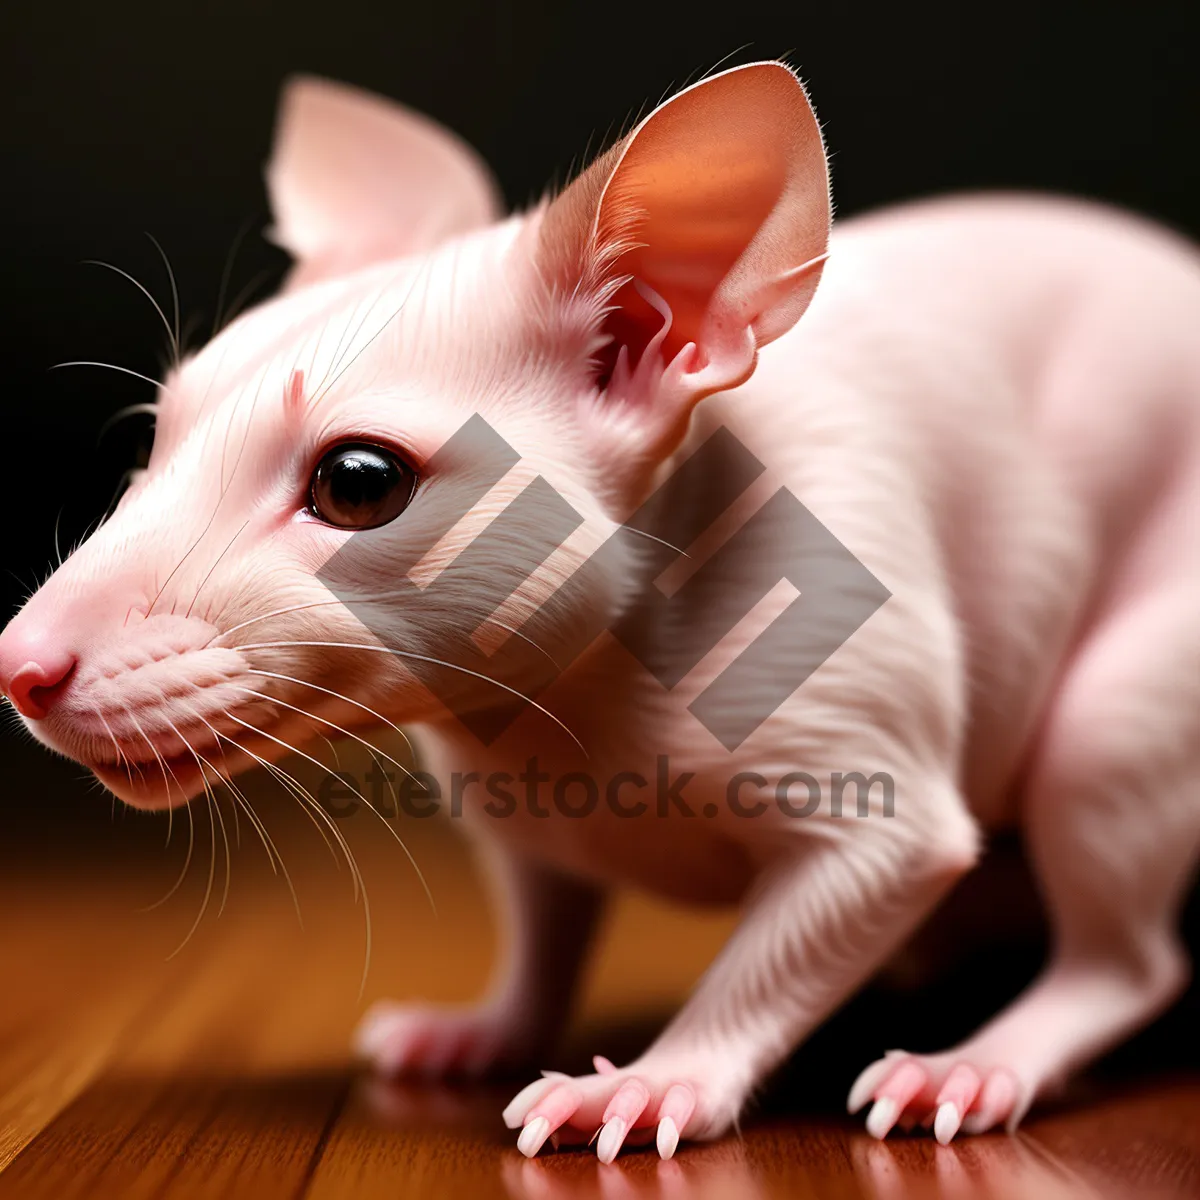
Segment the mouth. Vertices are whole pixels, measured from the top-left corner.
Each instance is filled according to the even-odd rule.
[[[231,774],[223,750],[210,747],[198,747],[195,754],[186,750],[142,761],[100,762],[84,763],[100,782],[120,799],[138,808],[164,808],[185,803],[204,789],[206,783],[211,787],[228,780]]]
[[[240,736],[222,733],[219,738],[194,739],[182,746],[176,744],[158,748],[157,756],[147,755],[145,743],[136,752],[124,751],[119,759],[108,753],[103,758],[83,757],[79,759],[105,787],[125,803],[143,810],[163,809],[184,804],[209,789],[230,783],[242,773],[276,763],[307,740],[303,726],[295,728],[285,722],[271,722],[272,732],[242,730]]]

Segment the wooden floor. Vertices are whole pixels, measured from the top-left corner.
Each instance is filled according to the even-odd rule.
[[[270,873],[263,848],[242,817],[239,844],[225,805],[233,866],[227,903],[223,851],[216,856],[207,913],[188,937],[207,890],[211,857],[207,814],[198,808],[192,865],[179,889],[154,908],[182,866],[188,843],[187,821],[176,815],[169,848],[165,817],[119,816],[69,847],[44,839],[22,854],[9,854],[0,887],[4,995],[0,1005],[0,1200],[10,1197],[317,1197],[702,1198],[964,1196],[1025,1197],[1200,1197],[1200,1068],[1176,1039],[1195,1034],[1195,1004],[1100,1081],[1075,1090],[1058,1108],[1030,1119],[1020,1137],[987,1136],[943,1149],[917,1137],[875,1143],[838,1109],[848,1083],[864,1062],[905,1035],[879,1014],[929,1013],[934,998],[918,993],[858,1010],[801,1056],[747,1120],[741,1137],[683,1150],[670,1164],[633,1152],[607,1168],[577,1151],[525,1161],[498,1116],[514,1085],[451,1089],[431,1085],[383,1086],[357,1073],[346,1051],[355,1018],[379,994],[466,1001],[484,982],[494,939],[488,909],[462,850],[445,828],[418,821],[406,834],[438,907],[436,915],[401,850],[363,815],[339,823],[362,865],[371,907],[373,948],[364,991],[365,915],[344,862],[339,869],[320,839],[280,808],[265,814],[288,864],[303,927],[284,877]],[[731,925],[731,914],[694,916],[623,897],[614,910],[561,1064],[578,1064],[594,1051],[627,1057],[669,1013]]]

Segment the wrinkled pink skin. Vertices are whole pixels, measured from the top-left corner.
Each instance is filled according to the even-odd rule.
[[[414,117],[317,82],[294,84],[270,178],[279,238],[299,260],[285,295],[242,317],[163,383],[154,456],[110,520],[63,565],[0,636],[0,682],[40,741],[87,764],[121,798],[146,808],[174,803],[336,725],[367,737],[387,720],[420,725],[431,771],[519,769],[535,753],[547,772],[653,770],[657,754],[694,775],[689,802],[722,801],[731,774],[887,770],[896,782],[894,819],[792,821],[771,809],[761,820],[555,819],[474,820],[510,915],[511,947],[488,999],[463,1013],[384,1006],[367,1016],[358,1044],[383,1071],[459,1072],[536,1060],[561,1024],[606,884],[621,882],[694,903],[745,900],[743,923],[673,1022],[636,1063],[531,1083],[503,1114],[530,1156],[546,1141],[588,1141],[606,1162],[625,1144],[656,1142],[659,1152],[725,1132],[762,1079],[896,950],[976,860],[987,833],[1016,823],[1025,835],[1055,936],[1043,976],[980,1032],[938,1055],[893,1054],[863,1071],[849,1098],[875,1135],[923,1121],[940,1139],[1018,1122],[1033,1101],[1160,1012],[1184,986],[1188,966],[1173,928],[1200,838],[1200,259],[1174,236],[1121,214],[1067,201],[990,197],[929,202],[838,224],[815,299],[798,323],[824,250],[823,165],[806,102],[781,67],[760,64],[697,86],[639,126],[652,166],[716,144],[746,114],[746,161],[794,138],[802,190],[776,200],[772,171],[734,183],[788,224],[732,286],[708,289],[693,351],[605,394],[590,365],[604,304],[546,283],[551,207],[495,224],[492,186],[467,150]],[[476,411],[522,454],[521,466],[431,555],[430,577],[538,472],[588,518],[584,530],[518,593],[516,625],[707,430],[726,423],[770,469],[749,508],[785,484],[889,587],[893,597],[732,755],[686,711],[689,702],[774,614],[747,622],[669,693],[609,641],[600,642],[541,698],[589,752],[532,709],[486,751],[391,657],[287,643],[374,641],[312,575],[346,537],[304,512],[306,484],[322,447],[351,436],[390,441],[422,463]],[[380,531],[363,591],[380,591],[405,518]],[[387,611],[393,644],[436,655],[439,636]],[[653,222],[672,183],[654,172],[630,186]],[[601,613],[619,612],[625,577],[592,599]],[[648,281],[681,313],[668,275]]]

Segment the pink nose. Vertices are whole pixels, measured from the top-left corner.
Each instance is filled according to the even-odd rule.
[[[53,704],[61,695],[76,665],[76,657],[72,652],[53,642],[41,631],[23,629],[18,621],[0,633],[0,687],[20,713],[29,719],[44,719]]]

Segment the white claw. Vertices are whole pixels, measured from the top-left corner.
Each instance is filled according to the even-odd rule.
[[[659,1123],[656,1142],[658,1151],[661,1159],[668,1160],[672,1158],[677,1148],[679,1140],[679,1131],[674,1120],[670,1117],[666,1117]]]
[[[538,1117],[523,1128],[517,1143],[518,1150],[528,1158],[533,1158],[539,1151],[549,1135],[549,1120],[544,1117]]]
[[[883,1097],[876,1101],[866,1119],[866,1130],[872,1136],[880,1140],[885,1138],[894,1125],[899,1114],[898,1106],[895,1100],[890,1097]]]
[[[528,1110],[547,1092],[554,1086],[554,1080],[541,1078],[529,1084],[518,1093],[503,1111],[502,1118],[507,1128],[512,1129],[520,1127]]]
[[[617,1155],[625,1138],[627,1130],[626,1121],[620,1117],[613,1117],[604,1126],[598,1138],[596,1153],[599,1161],[606,1164],[611,1163]]]
[[[940,1105],[937,1111],[934,1123],[934,1134],[937,1141],[942,1145],[948,1145],[960,1128],[962,1118],[955,1103],[947,1101]]]
[[[895,1063],[885,1060],[878,1060],[864,1069],[853,1083],[848,1096],[847,1109],[850,1115],[856,1114],[868,1101],[875,1090],[895,1067]]]

